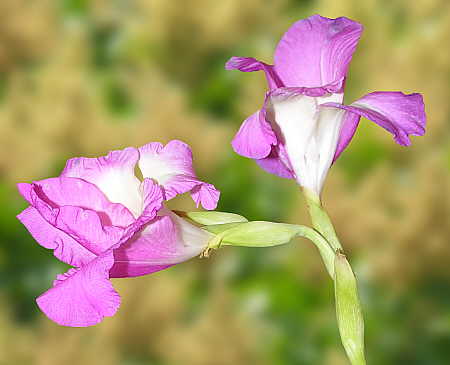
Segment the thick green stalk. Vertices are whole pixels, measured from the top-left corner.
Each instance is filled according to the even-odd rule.
[[[335,265],[334,264],[334,257],[335,255],[333,250],[330,246],[326,239],[318,232],[308,227],[302,226],[298,226],[303,228],[297,235],[308,239],[314,243],[318,249],[327,270],[332,279],[335,275],[334,269]]]
[[[320,198],[317,194],[312,191],[308,189],[304,188],[303,191],[305,196],[311,219],[314,228],[324,236],[335,251],[339,249],[342,250],[342,247],[337,236],[334,228],[329,216],[323,208],[321,202]]]

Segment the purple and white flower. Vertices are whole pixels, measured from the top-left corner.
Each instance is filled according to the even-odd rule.
[[[358,125],[361,116],[371,120],[393,134],[395,142],[406,146],[410,144],[409,135],[424,135],[426,119],[422,95],[418,94],[405,94],[391,91],[370,93],[348,105],[343,105],[344,89],[348,67],[362,32],[362,25],[345,17],[330,19],[317,15],[298,21],[284,34],[275,51],[273,66],[252,58],[233,57],[225,64],[228,70],[237,69],[244,72],[264,70],[269,88],[262,108],[245,120],[232,143],[234,150],[240,155],[254,159],[264,170],[282,177],[296,179],[301,186],[319,195],[329,168],[351,141]]]
[[[198,255],[205,249],[212,236],[206,232],[179,217],[165,207],[162,202],[189,191],[194,201],[208,210],[215,209],[220,194],[213,186],[198,179],[192,167],[192,154],[189,146],[182,142],[174,140],[164,146],[159,143],[150,143],[138,149],[132,147],[110,152],[107,156],[98,158],[74,158],[69,160],[60,176],[30,183],[18,183],[18,190],[31,205],[17,216],[40,245],[52,250],[58,259],[74,267],[56,278],[53,287],[37,298],[37,304],[48,317],[60,325],[82,327],[96,324],[106,316],[114,315],[120,304],[120,297],[113,287],[109,279],[139,276],[162,270]],[[135,175],[135,166],[138,165],[143,177],[141,182]]]

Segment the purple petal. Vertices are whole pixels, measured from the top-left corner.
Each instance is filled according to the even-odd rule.
[[[303,95],[311,97],[318,97],[334,95],[336,96],[339,95],[343,97],[343,92],[336,92],[336,87],[332,84],[329,85],[327,85],[320,87],[286,87],[275,89],[270,92],[269,96],[284,96],[288,97],[293,94],[299,95]]]
[[[215,188],[212,184],[204,183],[198,184],[191,190],[191,196],[195,203],[197,208],[201,205],[204,209],[208,210],[212,210],[216,209],[218,201],[220,197],[220,191]]]
[[[68,160],[61,176],[80,178],[96,185],[106,196],[112,203],[120,203],[126,207],[137,217],[140,213],[142,202],[139,190],[140,181],[136,177],[134,173],[134,169],[139,157],[137,149],[130,147],[123,150],[111,151],[107,156],[96,158],[87,158],[81,157]]]
[[[290,169],[287,168],[280,158],[279,153],[275,147],[270,154],[266,157],[262,159],[255,159],[256,163],[263,169],[268,172],[283,178],[293,179],[294,176]]]
[[[151,179],[145,178],[141,186],[143,198],[143,204],[144,208],[140,217],[141,221],[144,216],[147,221],[154,218],[162,207],[164,199],[164,193],[160,185],[156,183]]]
[[[168,180],[165,184],[165,194],[167,201],[178,195],[190,191],[192,198],[198,207],[202,205],[204,209],[210,210],[214,210],[217,206],[218,201],[221,193],[211,184],[205,183],[201,181],[197,178],[184,175],[175,175]]]
[[[30,194],[32,189],[32,185],[28,183],[18,183],[17,186],[19,192],[27,202],[31,204],[31,198]]]
[[[53,287],[44,293],[36,300],[39,307],[49,318],[60,325],[76,327],[84,327],[94,325],[100,322],[105,316],[113,316],[116,312],[120,304],[120,297],[113,287],[109,279],[109,271],[114,262],[113,251],[108,251],[79,269],[70,269],[66,274],[58,275]]]
[[[100,216],[94,211],[77,207],[63,206],[57,210],[57,216],[55,220],[55,226],[59,229],[67,233],[92,252],[99,254],[105,251],[118,242],[119,242],[124,232],[124,229],[119,227],[103,225]]]
[[[98,187],[88,182],[78,178],[62,177],[57,178],[51,178],[39,181],[33,183],[34,190],[38,191],[40,197],[53,207],[66,206],[78,206],[98,212],[105,224],[126,227],[134,221],[134,217],[127,208],[120,204],[111,203],[98,188]],[[19,190],[24,191],[24,185],[30,185],[26,189],[28,195],[31,184],[20,184]]]
[[[165,147],[160,143],[150,143],[139,148],[140,157],[139,162],[139,167],[145,179],[146,178],[152,178],[156,180],[162,185],[164,185],[165,181],[174,175],[183,174],[181,175],[195,176],[193,165],[193,158],[191,149],[186,143],[176,140],[171,140]]]
[[[245,157],[256,159],[262,159],[269,155],[272,149],[272,146],[277,144],[277,139],[275,134],[270,125],[266,120],[265,115],[265,107],[255,113],[245,120],[232,142],[232,146],[235,152]]]
[[[20,213],[17,217],[25,226],[37,242],[45,248],[54,250],[54,255],[60,260],[70,265],[78,267],[85,265],[96,257],[96,255],[80,244],[67,234],[48,223],[34,207],[29,207]]]
[[[178,195],[190,191],[197,204],[201,203],[205,209],[215,209],[219,196],[219,192],[215,189],[213,185],[203,182],[197,178],[193,168],[192,152],[189,146],[181,141],[173,140],[165,146],[159,143],[151,143],[144,146],[139,149],[140,155],[139,166],[143,174],[144,178],[154,179],[164,188],[166,201]]]
[[[345,118],[344,125],[341,131],[338,147],[336,152],[335,159],[339,156],[343,149],[347,146],[355,132],[359,119],[361,116],[373,121],[394,135],[394,139],[398,144],[406,146],[412,144],[408,135],[415,135],[420,136],[425,133],[426,117],[422,95],[416,93],[412,94],[404,94],[401,92],[375,92],[366,95],[348,106],[335,103],[328,103],[323,105],[343,109],[347,111]]]
[[[90,251],[98,255],[108,249],[120,240],[124,232],[124,228],[108,225],[97,212],[79,207],[67,206],[58,207],[53,205],[37,186],[31,192],[32,205],[49,224],[69,235],[76,241]]]
[[[225,69],[229,70],[233,70],[237,69],[243,72],[264,71],[265,73],[268,84],[270,90],[280,87],[284,86],[280,79],[276,73],[273,66],[249,57],[232,57],[226,62]]]
[[[145,275],[157,271],[161,270],[196,256],[204,250],[211,236],[206,232],[184,220],[169,211],[164,211],[154,220],[148,224],[123,245],[114,251],[115,260],[115,264],[111,271],[111,277],[125,277]]]
[[[362,25],[345,17],[334,19],[325,18],[318,15],[314,15],[306,19],[297,22],[284,34],[277,47],[274,55],[275,71],[286,86],[318,87],[328,85],[336,92],[342,91],[348,67],[362,32]]]
[[[352,139],[355,133],[360,121],[360,116],[354,113],[348,112],[342,117],[344,118],[339,136],[338,145],[337,145],[335,154],[333,158],[333,164],[340,155],[348,145]]]

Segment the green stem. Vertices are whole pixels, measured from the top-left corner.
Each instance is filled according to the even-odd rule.
[[[328,215],[322,206],[320,198],[317,194],[312,191],[308,189],[304,188],[303,191],[305,196],[311,219],[314,228],[324,236],[334,250],[343,250],[335,231],[334,227]]]
[[[313,226],[327,241],[334,251],[333,255],[334,261],[334,278],[336,309],[336,314],[341,340],[347,355],[352,365],[366,365],[364,350],[364,321],[357,291],[357,286],[356,279],[344,253],[342,246],[338,238],[333,225],[329,216],[321,204],[320,196],[308,189],[303,188]],[[328,268],[328,256],[324,262]]]
[[[333,250],[330,246],[326,239],[318,232],[310,227],[304,226],[299,226],[299,231],[297,234],[297,236],[303,237],[308,239],[316,245],[323,260],[326,268],[332,279],[335,275],[334,270],[334,263],[335,255]]]

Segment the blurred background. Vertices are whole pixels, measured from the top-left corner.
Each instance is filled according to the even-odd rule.
[[[117,315],[92,328],[62,328],[51,322],[37,308],[33,299],[48,288],[56,274],[67,270],[50,252],[37,244],[15,217],[26,205],[17,192],[14,184],[58,175],[67,158],[78,156],[101,156],[113,149],[178,138],[192,145],[197,174],[223,191],[219,209],[244,215],[248,218],[309,224],[302,195],[294,182],[266,174],[255,163],[233,153],[229,145],[242,120],[261,106],[266,87],[263,73],[226,72],[223,65],[230,56],[252,56],[270,63],[276,42],[294,21],[317,12],[328,17],[346,16],[362,22],[366,28],[349,70],[346,97],[347,104],[370,91],[395,90],[424,93],[429,126],[425,137],[416,137],[408,149],[395,144],[390,134],[364,119],[353,141],[330,172],[323,198],[358,276],[366,323],[368,364],[450,364],[450,38],[450,3],[446,0],[387,1],[242,0],[201,0],[179,1],[155,0],[0,0],[0,361],[0,365],[119,364],[129,365],[346,364],[335,321],[333,289],[313,244],[300,239],[281,247],[263,249],[223,248],[208,259],[196,259],[147,277],[113,281],[124,301]],[[193,210],[191,200],[181,198],[172,204],[179,209]]]

